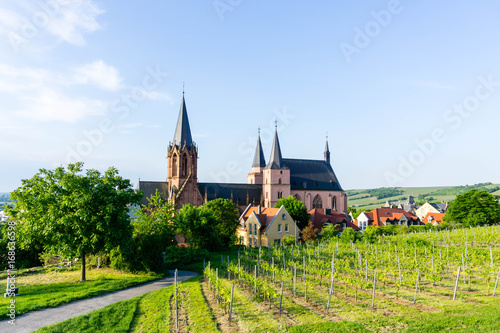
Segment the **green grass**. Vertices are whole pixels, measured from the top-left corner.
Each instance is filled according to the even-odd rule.
[[[57,271],[36,273],[26,276],[21,276],[16,279],[16,283],[19,288],[20,296],[15,297],[16,303],[16,314],[20,315],[27,312],[41,309],[54,307],[77,300],[101,295],[130,287],[157,279],[163,277],[162,275],[153,276],[145,274],[134,274],[104,268],[87,271],[87,282],[79,282],[80,275],[80,271],[55,272]],[[7,319],[7,305],[11,298],[1,298],[0,299],[0,319]],[[6,285],[5,278],[0,283]]]
[[[90,314],[74,318],[55,325],[48,326],[37,331],[38,332],[54,332],[52,333],[66,332],[128,332],[134,318],[134,315],[141,300],[141,296],[129,300],[118,302],[101,309],[91,312]]]
[[[70,333],[77,332],[168,332],[170,328],[171,320],[170,322],[171,313],[169,301],[173,294],[173,285],[169,287],[147,293],[137,297],[115,303],[85,315],[69,319],[58,324],[48,326],[37,331],[38,332],[66,332]]]
[[[205,301],[201,288],[200,280],[203,276],[198,276],[198,277],[179,284],[179,292],[180,292],[188,296],[184,299],[182,299],[183,304],[186,308],[187,314],[188,312],[192,324],[188,328],[189,331],[196,332],[218,332],[217,326],[214,319],[209,306]]]

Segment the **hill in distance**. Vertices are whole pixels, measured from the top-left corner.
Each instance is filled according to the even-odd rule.
[[[387,201],[406,201],[409,195],[413,196],[416,202],[425,202],[426,200],[430,202],[448,202],[454,200],[457,195],[464,193],[473,188],[480,190],[484,190],[495,195],[500,195],[500,184],[483,183],[473,185],[442,187],[407,187],[387,188],[348,190],[346,192],[348,199],[348,205],[353,208],[365,210],[371,210],[375,208],[383,207]]]

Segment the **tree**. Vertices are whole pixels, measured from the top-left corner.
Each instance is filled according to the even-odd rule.
[[[452,201],[443,219],[444,222],[449,223],[456,223],[465,226],[477,226],[497,224],[500,222],[500,204],[495,200],[494,196],[487,192],[475,189],[472,189],[467,192],[457,196],[454,201]]]
[[[302,239],[306,242],[308,242],[315,241],[320,230],[316,228],[315,227],[312,222],[313,221],[310,221],[306,228],[302,229],[301,233],[302,235]]]
[[[22,186],[11,193],[11,199],[16,200],[14,208],[9,209],[9,216],[18,223],[17,231],[21,248],[28,248],[39,241],[43,246],[45,251],[81,257],[81,281],[85,281],[85,260],[87,255],[108,251],[120,245],[130,241],[132,230],[128,213],[128,206],[139,202],[143,193],[135,193],[129,181],[119,176],[117,170],[111,166],[102,176],[97,170],[91,169],[82,174],[83,162],[69,164],[66,169],[62,166],[52,170],[42,169],[30,179],[22,180]]]
[[[321,234],[321,238],[327,240],[331,240],[337,238],[340,233],[340,232],[336,225],[330,224],[328,224],[322,229]]]
[[[355,242],[359,240],[361,240],[362,236],[359,232],[355,231],[353,228],[348,227],[344,229],[340,237],[340,240],[346,242],[352,241]]]
[[[136,248],[136,255],[140,257],[143,268],[149,271],[159,271],[163,264],[162,252],[164,252],[166,247],[176,245],[175,235],[174,218],[175,209],[174,205],[161,198],[160,193],[156,189],[156,193],[148,199],[148,206],[144,205],[137,212],[137,216],[133,222],[134,229],[133,232],[133,237]]]
[[[281,243],[285,246],[290,246],[295,245],[296,239],[295,241],[295,236],[291,235],[286,235],[281,239]]]
[[[239,219],[238,210],[235,204],[234,204],[229,200],[220,198],[203,204],[202,209],[208,211],[209,214],[212,214],[215,219],[215,223],[214,227],[222,244],[222,246],[227,247],[235,244],[237,236],[236,235],[236,231],[239,225]]]
[[[275,208],[279,208],[283,205],[291,216],[297,223],[298,228],[301,230],[307,226],[311,216],[307,211],[305,204],[301,201],[297,200],[294,196],[287,196],[289,197],[279,199],[276,203]]]
[[[367,211],[361,208],[357,209],[353,207],[348,206],[348,213],[351,213],[354,219],[357,219],[362,212]]]
[[[186,242],[191,245],[192,248],[206,249],[210,251],[215,251],[221,247],[221,242],[218,238],[217,230],[215,226],[216,223],[214,215],[207,209],[203,209],[202,207],[197,207],[190,204],[186,204],[178,211],[175,220],[176,231],[182,236],[186,238]]]

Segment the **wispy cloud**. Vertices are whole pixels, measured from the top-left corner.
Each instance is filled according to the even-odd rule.
[[[102,61],[95,61],[95,62],[78,67],[74,69],[73,83],[84,84],[92,84],[97,86],[103,89],[115,91],[121,89],[123,79],[121,78],[117,69],[111,66],[107,65]]]
[[[457,87],[452,85],[434,81],[413,81],[412,84],[416,86],[435,89],[449,90],[453,90],[457,89]]]
[[[122,124],[121,123],[120,128],[129,128],[127,129],[141,127],[143,126],[143,124],[139,122],[140,123],[134,123]]]
[[[106,90],[117,90],[122,83],[117,69],[98,61],[90,64],[76,67],[65,72],[53,71],[45,69],[24,67],[20,68],[0,64],[0,93],[7,93],[3,100],[4,107],[0,107],[0,111],[9,113],[32,119],[48,121],[56,120],[66,122],[75,122],[87,116],[103,114],[107,107],[107,102],[102,100],[90,98],[86,95],[80,95],[76,89],[70,89],[71,85],[79,84]],[[102,74],[97,74],[100,70]],[[7,110],[5,105],[9,105]]]
[[[23,117],[38,120],[47,121],[56,120],[66,122],[75,122],[87,116],[94,115],[100,115],[104,114],[107,107],[107,103],[103,101],[84,97],[71,97],[53,87],[49,88],[43,87],[34,96],[26,95],[21,96],[19,100],[24,107],[14,112]]]
[[[25,46],[30,45],[30,49],[34,47],[33,43],[28,43],[37,39],[42,39],[43,43],[34,43],[38,46],[44,48],[48,45],[58,45],[54,42],[66,42],[73,45],[82,46],[86,43],[84,35],[102,28],[101,24],[97,20],[98,16],[104,13],[92,0],[56,0],[48,1],[18,0],[14,1],[0,0],[0,35],[1,39],[9,41],[12,45],[17,50],[19,46]],[[46,40],[50,38],[53,40]]]
[[[0,107],[0,112],[17,115],[29,119],[48,121],[58,121],[74,123],[88,116],[105,114],[112,99],[118,94],[129,89],[123,84],[123,80],[118,69],[99,60],[91,63],[75,66],[69,69],[56,71],[40,68],[18,67],[0,64],[0,93],[4,93]],[[173,98],[167,93],[155,91],[143,91],[147,100],[162,101],[173,103]],[[94,96],[102,96],[102,91],[113,91],[111,95],[105,93],[105,100]],[[127,124],[128,128],[142,126],[142,124]],[[83,90],[77,86],[85,86]]]

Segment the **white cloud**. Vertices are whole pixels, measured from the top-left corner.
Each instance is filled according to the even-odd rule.
[[[16,50],[21,46],[26,46],[27,43],[37,39],[42,39],[42,49],[48,45],[56,45],[53,40],[62,41],[78,46],[86,45],[84,35],[102,28],[101,24],[97,20],[98,16],[104,13],[92,0],[43,0],[39,1],[27,0],[20,0],[12,1],[0,0],[0,36],[4,36],[8,40]],[[52,37],[52,41],[45,39]]]
[[[149,99],[149,100],[160,101],[165,101],[171,103],[169,104],[174,104],[175,102],[171,95],[167,93],[164,93],[156,91],[145,91],[145,97]]]
[[[108,102],[93,98],[89,98],[87,90],[85,95],[81,95],[78,90],[70,87],[77,84],[85,85],[92,89],[116,90],[120,89],[122,80],[117,69],[100,61],[75,67],[64,72],[60,72],[43,69],[26,67],[20,68],[0,64],[0,93],[5,93],[3,100],[3,106],[0,106],[0,112],[7,112],[31,119],[49,121],[55,120],[65,122],[75,122],[90,115],[100,115],[105,113]]]
[[[457,87],[452,85],[442,83],[433,81],[415,81],[412,83],[416,86],[424,87],[429,88],[436,89],[453,90],[457,89]]]
[[[65,5],[60,6],[59,15],[55,16],[47,25],[47,30],[54,35],[69,43],[79,46],[83,46],[85,42],[83,34],[101,29],[101,25],[97,21],[98,16],[104,13],[104,11],[98,8],[99,7],[90,0],[66,0],[64,1],[59,1]]]
[[[124,124],[120,125],[120,128],[129,128],[127,129],[141,127],[143,126],[143,124],[139,122],[140,123],[132,123]]]
[[[107,65],[102,61],[95,61],[95,62],[78,67],[74,69],[75,73],[73,77],[75,83],[83,84],[87,84],[91,83],[103,89],[116,91],[122,87],[122,83],[123,79],[121,78],[117,69],[111,66]]]
[[[21,98],[21,103],[27,106],[20,110],[16,111],[16,114],[32,119],[46,121],[56,120],[66,122],[75,122],[89,115],[99,115],[104,114],[107,106],[105,102],[98,100],[94,100],[83,97],[72,98],[59,91],[55,88],[44,88],[39,90],[35,96],[25,96]]]

